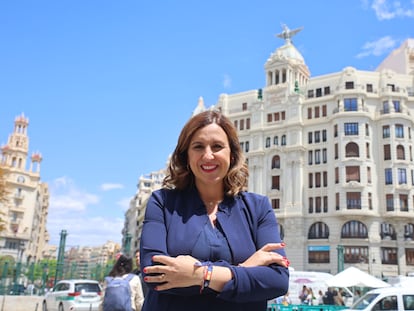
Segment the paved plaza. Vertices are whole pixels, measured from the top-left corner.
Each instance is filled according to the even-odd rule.
[[[43,296],[12,296],[6,295],[4,296],[0,296],[0,311],[42,311],[42,302]]]

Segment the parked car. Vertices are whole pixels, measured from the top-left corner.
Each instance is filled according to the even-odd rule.
[[[46,293],[43,302],[43,311],[78,311],[82,310],[89,311],[97,311],[102,298],[102,289],[98,281],[92,280],[73,279],[71,280],[63,280],[58,282],[53,288],[53,289]]]
[[[383,288],[375,289],[368,292],[360,298],[352,305],[348,311],[353,310],[371,311],[394,310],[400,311],[409,310],[414,310],[414,287],[396,287],[392,286]]]

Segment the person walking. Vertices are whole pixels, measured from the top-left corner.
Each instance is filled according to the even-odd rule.
[[[103,298],[98,311],[141,311],[144,299],[141,282],[138,276],[132,273],[133,263],[133,259],[122,254],[118,254],[117,259],[112,269],[109,274],[105,279]]]
[[[135,257],[136,269],[132,272],[135,274],[140,278],[141,282],[142,289],[144,297],[144,299],[147,293],[148,289],[148,288],[147,284],[144,282],[143,277],[141,271],[140,256],[140,252],[138,248],[135,252]]]
[[[144,302],[143,311],[263,311],[267,310],[267,301],[275,297],[284,295],[288,291],[289,281],[288,261],[284,249],[285,245],[280,239],[277,220],[267,197],[247,191],[248,170],[233,122],[218,111],[210,110],[195,115],[185,124],[179,136],[177,144],[171,158],[162,188],[153,192],[148,201],[145,214],[140,244],[142,271],[149,290]]]

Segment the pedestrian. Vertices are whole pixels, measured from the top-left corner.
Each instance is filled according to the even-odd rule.
[[[204,311],[208,310],[221,311],[267,311],[267,301],[275,297],[283,295],[287,292],[289,283],[288,261],[279,234],[277,220],[267,197],[246,191],[248,176],[248,170],[233,123],[218,111],[209,110],[195,115],[186,123],[179,136],[177,145],[171,156],[167,174],[163,182],[163,187],[153,192],[148,201],[142,231],[140,248],[144,279],[150,287],[143,306],[143,311]]]
[[[299,292],[299,296],[298,297],[302,305],[303,304],[307,304],[308,289],[306,285],[303,285],[302,288],[303,289]]]
[[[118,254],[117,259],[108,277],[105,278],[103,298],[99,308],[100,311],[141,311],[144,299],[141,282],[138,276],[132,273],[133,263],[133,259],[122,254]]]
[[[147,284],[144,282],[143,277],[141,272],[140,257],[140,252],[138,248],[135,252],[135,257],[136,269],[132,272],[135,274],[139,277],[141,281],[142,289],[144,297],[144,299],[147,293],[148,289],[148,288]]]

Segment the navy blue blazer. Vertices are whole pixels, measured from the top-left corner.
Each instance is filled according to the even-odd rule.
[[[232,270],[234,276],[232,280],[228,282],[220,293],[212,291],[206,294],[200,294],[200,286],[193,286],[185,288],[177,288],[159,292],[154,290],[154,284],[148,284],[150,288],[144,302],[143,311],[194,311],[212,310],[217,311],[255,311],[266,310],[267,300],[283,295],[288,291],[289,273],[287,268],[274,264],[269,266],[247,267],[239,267],[238,264],[243,262],[259,249],[268,243],[276,243],[281,242],[276,219],[267,197],[248,192],[243,192],[232,198],[226,198],[219,204],[217,218],[230,247],[233,262],[219,261],[213,264],[228,267]],[[141,256],[141,267],[153,265],[151,258],[155,255],[166,255],[175,257],[179,255],[190,255],[199,259],[192,251],[197,240],[205,225],[209,220],[206,210],[197,190],[195,188],[183,191],[162,189],[153,192],[148,201],[145,215],[140,244]],[[276,251],[285,257],[284,249]]]

